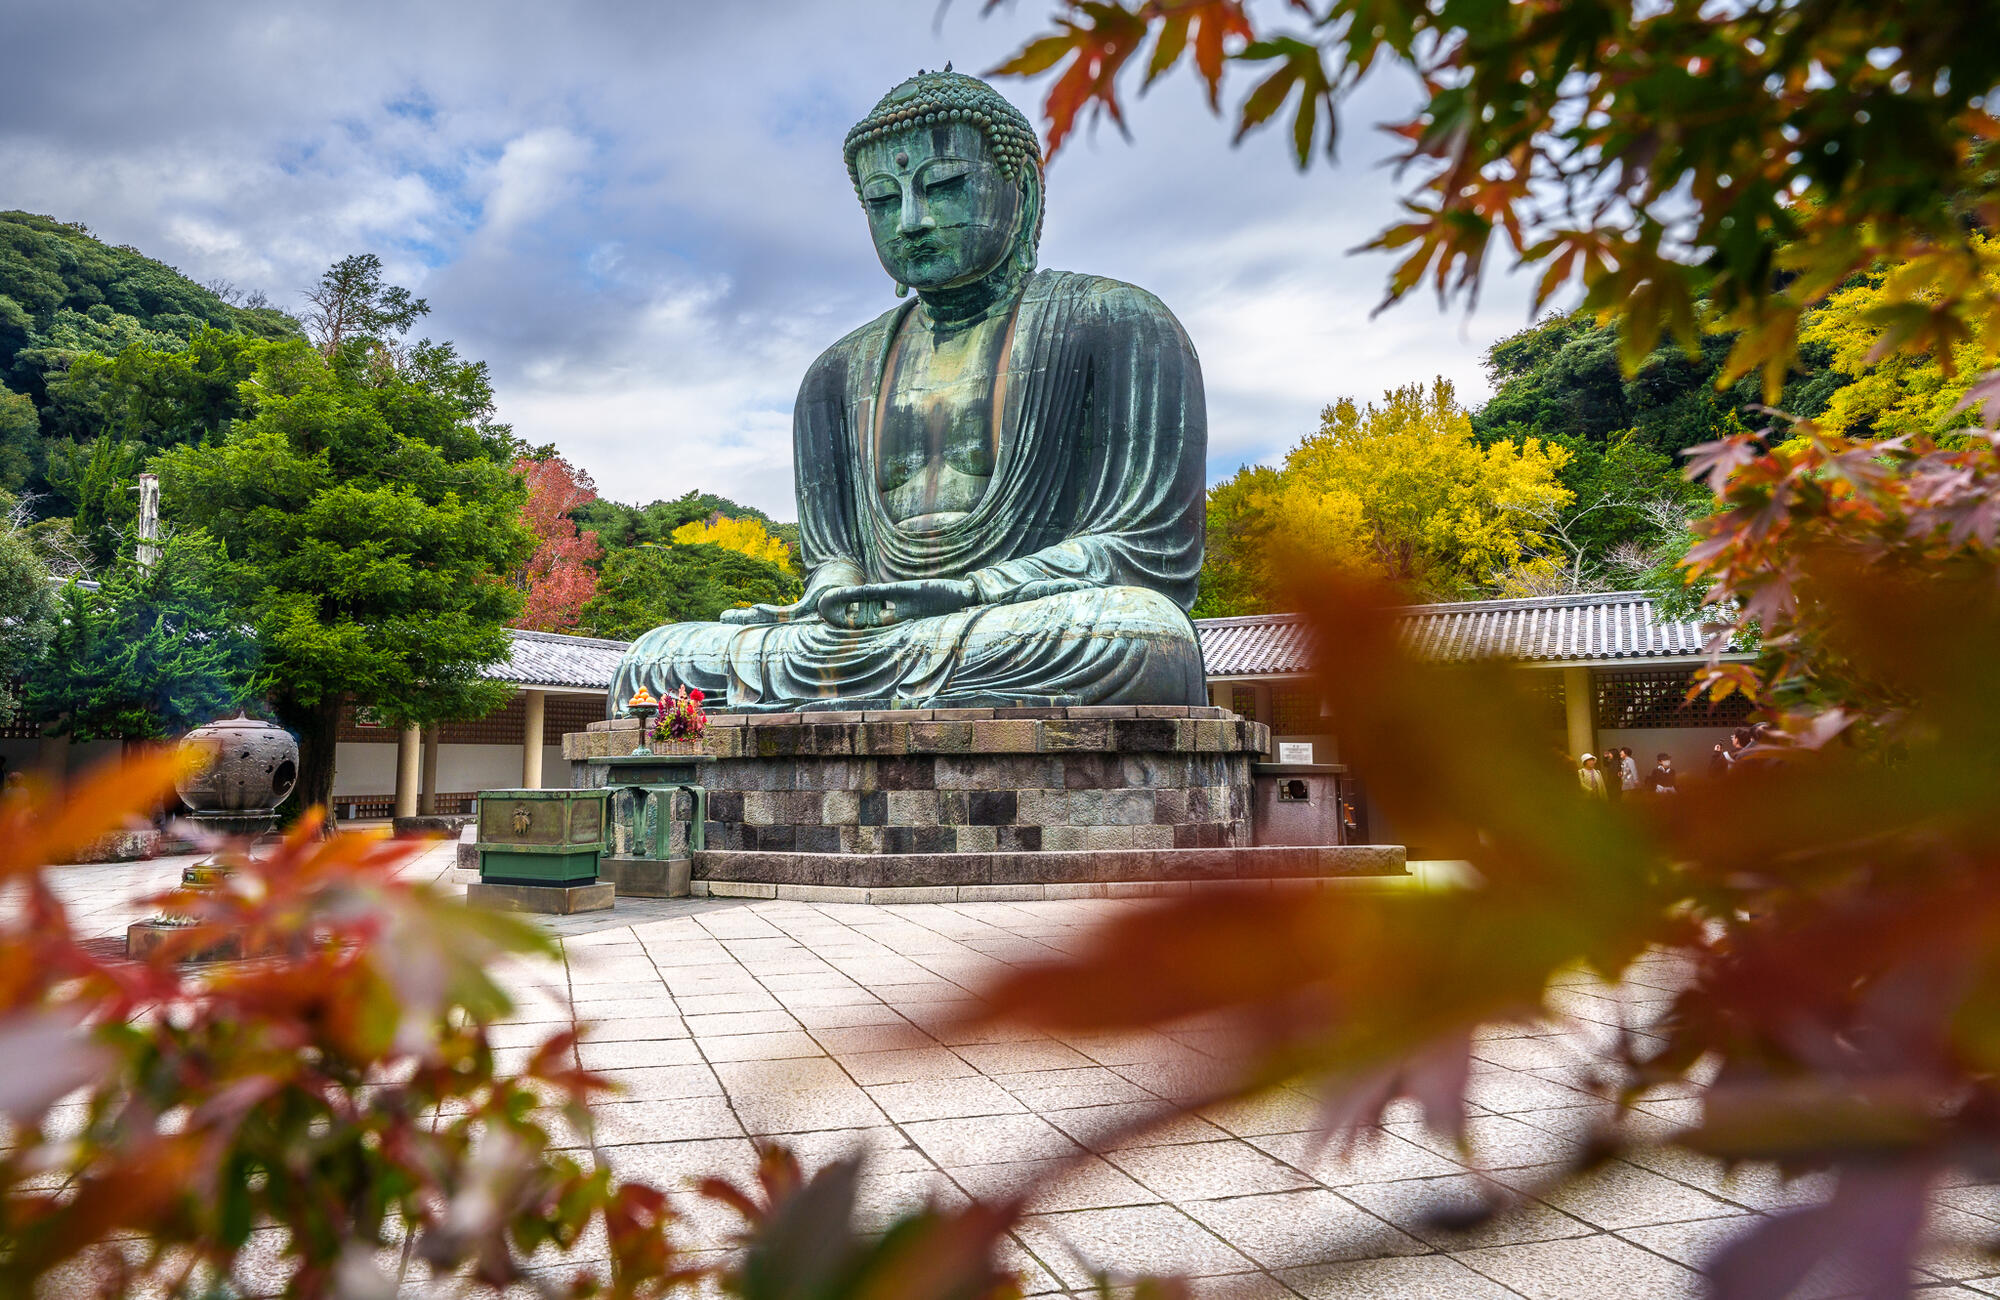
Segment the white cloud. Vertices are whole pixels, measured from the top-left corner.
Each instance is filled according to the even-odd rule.
[[[214,0],[161,10],[85,1],[13,14],[0,68],[11,106],[0,133],[6,204],[86,222],[107,240],[139,246],[199,279],[221,276],[287,305],[335,258],[369,249],[434,308],[422,330],[491,363],[501,415],[533,442],[555,442],[616,498],[638,502],[702,487],[791,516],[789,409],[812,356],[894,301],[865,234],[838,152],[846,128],[895,82],[925,66],[992,67],[1046,20],[1032,5],[982,18],[980,5],[901,0],[838,6],[803,0],[757,6],[632,3],[496,10],[466,1],[409,7],[384,0],[260,15]],[[1212,474],[1282,453],[1331,399],[1446,374],[1470,397],[1485,390],[1478,359],[1490,341],[1525,324],[1522,293],[1501,281],[1471,321],[1416,300],[1371,318],[1390,263],[1347,253],[1395,216],[1395,183],[1378,166],[1388,146],[1366,128],[1406,106],[1411,88],[1387,77],[1347,104],[1341,165],[1296,175],[1278,133],[1257,134],[1238,149],[1179,74],[1131,105],[1132,144],[1110,131],[1079,136],[1052,168],[1044,264],[1126,278],[1155,292],[1183,319],[1203,359],[1210,401]],[[1002,80],[998,88],[1035,117],[1042,86]]]

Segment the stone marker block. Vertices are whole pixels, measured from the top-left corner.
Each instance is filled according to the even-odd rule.
[[[509,912],[560,915],[611,909],[615,903],[616,892],[613,883],[601,881],[592,884],[569,886],[542,886],[475,883],[467,886],[467,905]]]

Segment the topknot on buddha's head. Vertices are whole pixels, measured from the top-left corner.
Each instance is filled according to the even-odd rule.
[[[928,126],[968,123],[983,132],[1002,174],[1026,188],[1030,180],[1040,181],[1041,161],[1039,140],[1024,115],[981,79],[951,71],[949,65],[942,71],[922,72],[894,87],[846,136],[844,154],[851,180],[860,188],[855,156],[864,144]]]

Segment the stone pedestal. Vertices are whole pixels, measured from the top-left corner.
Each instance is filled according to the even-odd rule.
[[[1027,709],[908,710],[711,716],[705,749],[716,761],[702,773],[708,797],[705,843],[708,851],[893,855],[1234,848],[1250,846],[1251,766],[1269,745],[1268,728],[1222,709],[1181,705]],[[563,737],[575,787],[602,787],[611,773],[606,759],[629,754],[638,744],[637,721],[617,719]]]
[[[565,915],[613,908],[615,901],[615,887],[608,882],[566,886],[529,885],[478,882],[467,885],[466,901],[469,905],[501,911],[538,914]]]

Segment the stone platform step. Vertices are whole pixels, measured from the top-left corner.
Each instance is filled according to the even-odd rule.
[[[778,852],[714,850],[694,854],[691,886],[697,895],[814,898],[820,901],[972,901],[972,896],[994,888],[1009,891],[1006,896],[1067,897],[1102,897],[1104,886],[1177,885],[1280,880],[1391,880],[1407,876],[1405,850],[1397,845],[1341,846],[912,854]],[[951,898],[927,896],[936,891],[950,891]]]

